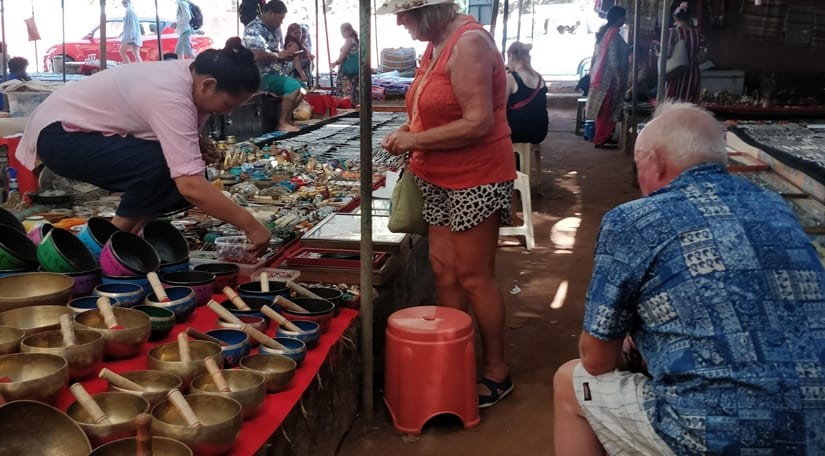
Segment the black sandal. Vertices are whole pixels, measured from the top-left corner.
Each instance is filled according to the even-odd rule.
[[[507,396],[515,389],[510,375],[509,374],[503,382],[499,382],[483,377],[479,381],[479,383],[486,387],[491,393],[487,395],[483,395],[479,394],[479,408],[486,408],[491,407]]]

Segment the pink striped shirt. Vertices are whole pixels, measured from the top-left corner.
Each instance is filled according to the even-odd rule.
[[[42,129],[57,121],[62,121],[65,130],[76,132],[99,132],[105,135],[133,136],[141,139],[159,141],[172,178],[203,174],[205,167],[199,147],[199,132],[208,115],[199,116],[193,100],[193,79],[189,68],[191,60],[173,60],[123,65],[103,71],[83,80],[70,83],[49,96],[33,113],[27,123],[16,153],[18,160],[29,169],[35,168],[37,140]],[[83,154],[83,151],[66,150],[65,153]]]

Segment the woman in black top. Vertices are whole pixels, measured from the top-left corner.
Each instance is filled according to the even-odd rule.
[[[509,95],[507,105],[508,122],[511,129],[511,138],[513,143],[527,143],[540,144],[544,139],[548,130],[548,115],[546,105],[547,86],[541,75],[532,68],[531,64],[530,51],[533,45],[514,42],[508,49],[508,55],[509,71],[507,75],[507,91]]]

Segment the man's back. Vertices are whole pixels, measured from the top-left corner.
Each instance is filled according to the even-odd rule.
[[[752,454],[761,450],[789,454],[825,454],[825,340],[825,271],[789,207],[779,197],[726,173],[721,165],[708,164],[688,169],[667,186],[645,198],[618,207],[604,217],[596,251],[596,264],[590,288],[584,329],[606,341],[620,337],[625,325],[629,326],[634,339],[650,368],[652,378],[646,409],[654,429],[678,455],[698,452]]]

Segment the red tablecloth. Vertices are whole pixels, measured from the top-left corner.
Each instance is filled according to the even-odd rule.
[[[338,316],[332,320],[329,331],[321,336],[318,346],[308,352],[304,362],[297,370],[290,387],[284,391],[268,395],[258,415],[251,419],[245,421],[235,446],[230,454],[234,456],[253,455],[269,438],[278,428],[312,382],[326,358],[331,348],[343,334],[358,314],[355,310],[343,308]],[[178,333],[190,326],[203,331],[215,328],[217,316],[203,305],[196,309],[189,321],[177,324],[171,334],[161,341],[149,343],[145,351],[140,355],[130,359],[108,362],[104,362],[106,367],[115,372],[126,372],[136,370],[143,370],[147,368],[146,354],[148,350],[157,345],[175,341]],[[93,377],[81,382],[90,393],[104,392],[107,388],[107,381]],[[65,389],[58,400],[56,406],[65,412],[75,400],[69,391]],[[274,336],[275,326],[271,325],[266,334]],[[215,299],[220,302],[224,299],[222,295],[216,295]],[[254,354],[258,349],[253,349]]]

